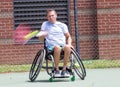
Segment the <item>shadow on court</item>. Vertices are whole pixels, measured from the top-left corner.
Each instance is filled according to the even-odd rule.
[[[68,87],[120,87],[120,68],[112,68],[108,69],[87,69],[86,72],[87,70],[87,75],[85,79],[85,80],[78,79],[80,78],[77,75],[75,81],[72,82],[70,79],[71,78],[61,79],[63,78],[55,79],[54,82],[49,82],[49,80],[50,76],[45,72],[40,72],[39,76],[38,77],[34,82],[30,82],[29,78],[27,77],[29,77],[29,73],[28,72],[18,73],[10,73],[0,74],[0,87],[63,87],[61,86]]]

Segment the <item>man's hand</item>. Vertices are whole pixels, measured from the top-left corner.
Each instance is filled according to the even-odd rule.
[[[45,36],[47,36],[48,33],[45,31],[41,31],[35,36],[39,38],[39,40],[44,40]]]

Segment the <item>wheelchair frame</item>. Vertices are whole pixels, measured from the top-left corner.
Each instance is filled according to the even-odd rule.
[[[41,69],[42,68],[46,69],[46,70],[48,74],[49,75],[51,76],[49,80],[51,82],[53,82],[53,79],[57,77],[53,77],[55,76],[53,75],[55,66],[54,65],[54,60],[53,53],[47,53],[47,50],[45,49],[40,49],[36,55],[34,59],[30,69],[29,76],[30,81],[35,81],[35,80],[39,74]],[[84,79],[86,75],[86,71],[83,63],[78,53],[72,48],[71,47],[70,61],[70,65],[67,69],[71,76],[71,81],[74,81],[75,79],[75,75],[73,71],[73,69],[80,78],[80,79],[84,80]],[[49,61],[52,61],[52,66],[49,65]],[[45,60],[46,60],[45,65],[43,65],[44,61]],[[62,67],[59,67],[60,70],[62,70]],[[67,78],[65,77],[58,77],[61,78]],[[62,60],[62,57],[61,58]]]

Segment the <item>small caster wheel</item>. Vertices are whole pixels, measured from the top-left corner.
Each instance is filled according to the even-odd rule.
[[[51,82],[53,82],[54,81],[52,77],[48,80]]]
[[[75,81],[75,76],[72,76],[71,79],[71,81]]]

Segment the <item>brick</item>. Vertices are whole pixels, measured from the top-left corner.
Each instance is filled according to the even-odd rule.
[[[119,4],[120,2],[119,0],[98,0],[97,3],[97,7],[100,8],[119,8],[120,6]]]

